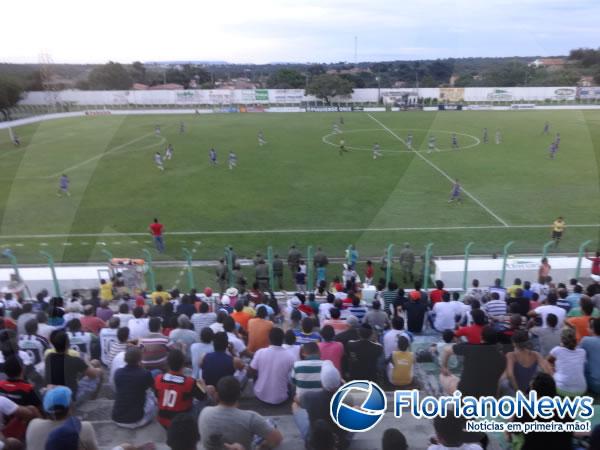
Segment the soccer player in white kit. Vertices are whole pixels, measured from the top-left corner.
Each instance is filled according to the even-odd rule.
[[[382,156],[380,145],[376,142],[373,147],[373,151],[372,149],[373,154],[373,158],[374,160]]]
[[[428,153],[430,153],[434,150],[436,149],[436,140],[435,136],[431,136],[429,137],[428,146]]]
[[[259,146],[262,146],[266,144],[267,142],[264,137],[264,135],[262,131],[259,131],[258,134],[258,140]]]
[[[164,171],[163,160],[161,154],[158,152],[156,152],[154,156],[154,161],[157,167],[160,171]]]
[[[155,127],[155,134],[157,137],[161,135],[161,132],[160,127],[161,126],[157,125]]]
[[[237,156],[232,150],[231,152],[230,150],[228,159],[229,169],[232,170],[233,170],[233,168],[237,166]]]
[[[171,144],[169,144],[166,149],[165,152],[165,160],[171,160],[173,156],[173,150],[174,150]]]

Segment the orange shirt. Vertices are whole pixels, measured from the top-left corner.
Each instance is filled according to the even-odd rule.
[[[576,338],[578,344],[584,336],[591,336],[590,329],[590,325],[591,317],[586,315],[578,317],[572,317],[567,319],[567,323],[568,323],[574,327],[576,332]]]
[[[273,322],[259,318],[254,318],[249,320],[248,325],[248,343],[247,347],[249,351],[253,353],[262,348],[266,348],[270,345],[269,338],[269,334],[273,326]]]
[[[235,311],[229,315],[234,319],[234,321],[240,325],[240,327],[247,331],[248,329],[248,322],[252,317],[247,313],[243,311],[237,312],[239,311]]]

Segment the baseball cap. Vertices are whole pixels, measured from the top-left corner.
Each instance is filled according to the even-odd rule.
[[[43,399],[43,407],[45,411],[49,413],[60,412],[68,409],[71,403],[72,397],[72,391],[68,387],[62,386],[58,386],[46,392]]]

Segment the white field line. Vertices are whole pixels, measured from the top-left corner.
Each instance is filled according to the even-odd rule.
[[[446,231],[469,230],[504,229],[551,229],[551,225],[545,224],[541,225],[526,224],[522,225],[485,225],[463,226],[417,227],[393,227],[371,228],[336,228],[308,229],[283,229],[261,230],[235,230],[213,231],[180,231],[164,232],[165,236],[222,235],[282,234],[307,234],[347,232],[349,233],[358,232],[387,232],[410,231]],[[107,233],[84,233],[62,234],[41,234],[19,235],[0,235],[0,240],[5,239],[41,239],[64,238],[80,238],[136,236],[149,236],[146,232],[111,232]],[[600,228],[600,224],[569,224],[566,228]],[[149,243],[152,241],[145,241],[143,242]]]
[[[509,224],[501,218],[473,195],[466,190],[467,189],[462,188],[462,191],[475,202],[492,216],[505,227],[509,227]],[[444,171],[419,152],[415,151],[416,155],[433,168],[446,178],[452,183],[454,183],[454,179],[452,178]],[[395,133],[381,122],[370,114],[368,114],[369,117],[383,128],[389,132],[390,134],[401,142],[405,144],[404,140]]]

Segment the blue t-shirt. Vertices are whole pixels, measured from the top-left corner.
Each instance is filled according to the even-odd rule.
[[[154,380],[149,370],[138,367],[127,366],[116,371],[114,377],[114,382],[116,390],[115,401],[112,413],[112,418],[115,422],[127,424],[135,423],[142,419],[144,415],[144,407],[146,399],[146,390],[154,386]]]
[[[600,337],[596,336],[585,336],[578,345],[586,351],[586,355],[585,374],[588,385],[588,389],[595,393],[600,393]]]
[[[294,333],[296,337],[296,345],[301,345],[312,342],[319,342],[321,341],[321,337],[319,333],[317,332],[313,332],[309,334],[306,334],[300,330],[294,330]]]
[[[206,385],[216,386],[219,380],[223,377],[233,375],[235,371],[233,363],[233,357],[227,353],[215,351],[211,353],[206,354],[203,360],[201,368],[202,370],[202,375]]]

